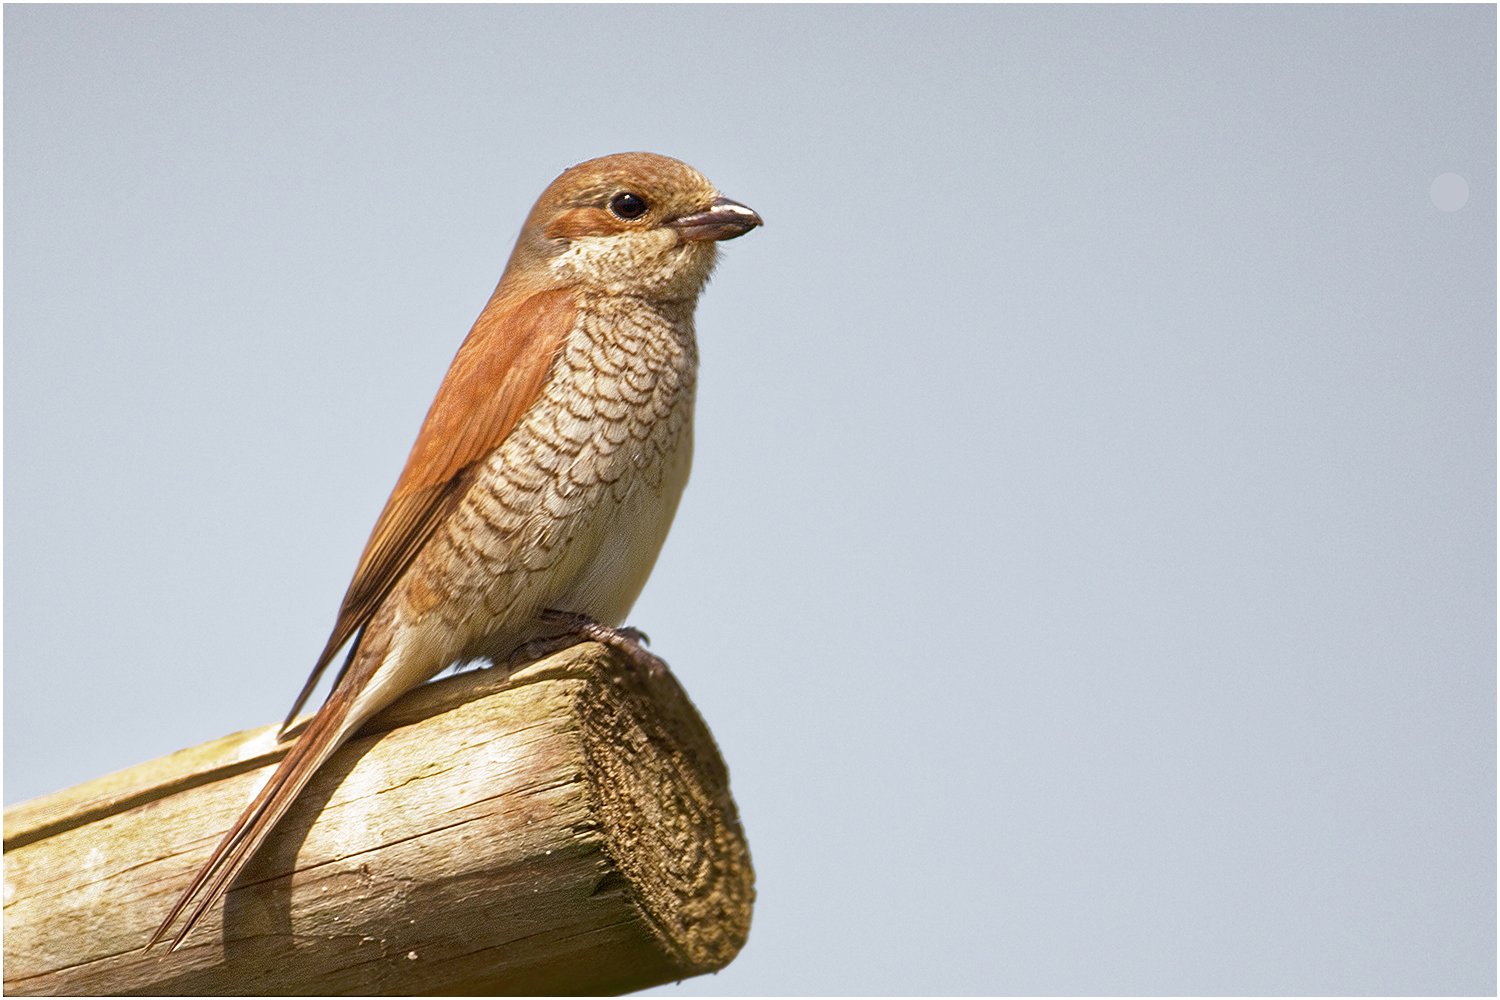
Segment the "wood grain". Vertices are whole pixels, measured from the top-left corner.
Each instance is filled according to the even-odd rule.
[[[747,938],[754,896],[753,871],[722,760],[706,726],[672,676],[644,677],[602,646],[586,643],[504,677],[501,671],[473,671],[420,687],[377,716],[322,769],[225,898],[176,953],[140,950],[159,919],[281,755],[271,726],[222,739],[5,810],[4,984],[10,995],[573,994],[620,993],[717,970],[731,961]]]

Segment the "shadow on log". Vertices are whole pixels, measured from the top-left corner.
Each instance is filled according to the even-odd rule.
[[[730,962],[747,939],[754,896],[753,871],[724,766],[709,731],[672,675],[647,679],[599,644],[583,644],[525,668],[507,680],[500,671],[471,671],[418,688],[373,719],[322,768],[226,897],[176,952],[139,949],[285,749],[274,743],[274,727],[241,733],[8,809],[5,813],[4,986],[9,995],[120,994],[596,994],[625,992],[718,970]]]

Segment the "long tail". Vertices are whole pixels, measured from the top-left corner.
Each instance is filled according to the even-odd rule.
[[[197,899],[196,904],[171,943],[171,950],[177,949],[209,909],[224,894],[321,765],[340,747],[361,720],[349,718],[362,684],[342,683],[334,690],[270,778],[226,835],[145,946],[148,950],[165,937],[180,915]]]

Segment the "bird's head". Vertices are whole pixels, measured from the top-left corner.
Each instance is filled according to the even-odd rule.
[[[500,292],[579,286],[611,294],[630,294],[669,300],[695,298],[711,273],[716,257],[716,241],[738,237],[763,222],[753,210],[723,197],[705,177],[681,161],[650,153],[622,153],[587,161],[564,172],[544,192],[529,215],[501,283]]]

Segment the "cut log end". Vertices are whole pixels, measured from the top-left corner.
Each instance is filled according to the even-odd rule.
[[[9,994],[340,994],[619,993],[716,971],[733,959],[747,939],[754,897],[753,871],[724,766],[711,734],[674,678],[633,670],[604,647],[588,643],[529,666],[508,679],[498,670],[469,672],[418,688],[374,719],[326,764],[226,896],[177,952],[140,950],[162,916],[279,757],[273,726],[217,741],[5,811],[5,987]]]

